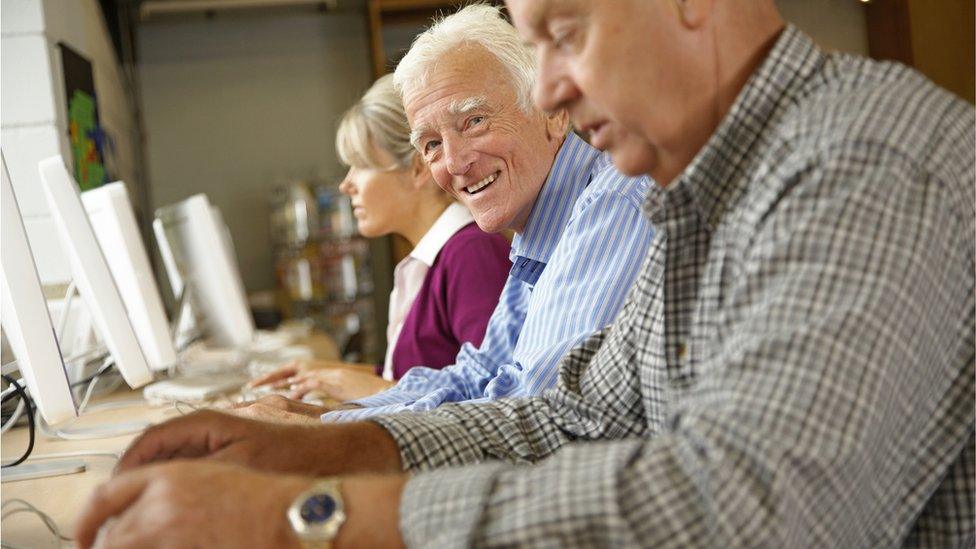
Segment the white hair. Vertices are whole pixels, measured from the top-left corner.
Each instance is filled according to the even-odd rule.
[[[415,39],[410,49],[398,65],[394,74],[394,85],[403,97],[410,96],[416,89],[425,87],[427,74],[442,56],[465,45],[478,45],[496,57],[508,72],[521,109],[527,114],[533,111],[532,88],[534,83],[535,61],[533,54],[519,37],[515,29],[502,15],[499,7],[483,4],[471,4],[451,15],[435,21],[433,25]]]

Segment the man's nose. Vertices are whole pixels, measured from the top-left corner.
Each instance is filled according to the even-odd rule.
[[[565,72],[560,64],[552,60],[550,56],[542,54],[538,59],[537,77],[533,92],[533,99],[537,107],[546,112],[555,112],[561,109],[565,109],[580,96],[578,89]]]
[[[445,159],[448,170],[450,174],[456,176],[465,175],[475,161],[477,156],[474,151],[470,148],[464,139],[457,138],[455,139],[445,139],[443,143]]]

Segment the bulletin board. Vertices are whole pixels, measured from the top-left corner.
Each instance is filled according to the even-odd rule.
[[[59,44],[63,66],[69,137],[75,178],[82,191],[98,187],[109,181],[104,162],[105,135],[99,122],[92,66],[90,61],[64,43]]]

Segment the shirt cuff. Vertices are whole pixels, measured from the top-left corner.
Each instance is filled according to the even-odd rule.
[[[323,423],[338,423],[364,421],[376,416],[393,414],[407,409],[402,405],[396,404],[396,405],[362,408],[355,408],[326,412],[319,417]]]
[[[471,438],[469,430],[459,421],[453,418],[422,412],[402,412],[394,414],[368,418],[368,420],[378,424],[389,432],[399,448],[402,466],[406,470],[431,469],[441,467],[477,463],[483,460],[484,454]]]
[[[354,404],[366,408],[391,405],[396,404],[406,404],[412,402],[417,397],[416,393],[408,391],[403,391],[395,385],[393,387],[375,394],[356,400],[348,401],[349,404]]]
[[[470,548],[499,470],[505,466],[499,462],[455,469],[447,469],[415,475],[406,483],[400,504],[400,530],[407,547]]]

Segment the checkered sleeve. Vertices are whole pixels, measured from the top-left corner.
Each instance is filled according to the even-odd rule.
[[[598,384],[585,381],[601,374],[602,351],[586,368],[567,359],[560,388],[536,399],[454,407],[432,416],[380,420],[398,441],[407,467],[419,469],[483,462],[484,466],[418,473],[409,483],[401,505],[401,527],[409,546],[584,546],[725,547],[888,546],[905,532],[863,526],[888,524],[881,518],[907,501],[931,497],[897,481],[914,452],[949,438],[948,454],[924,466],[937,485],[972,442],[971,423],[951,421],[956,410],[973,408],[973,289],[971,237],[965,233],[958,206],[948,203],[938,184],[909,177],[917,172],[890,156],[879,167],[873,144],[851,144],[796,170],[795,180],[740,250],[740,261],[729,261],[735,280],[725,291],[722,322],[702,328],[722,344],[701,360],[694,386],[674,387],[666,430],[652,437],[642,432],[634,415],[630,429],[609,428],[604,417],[621,411],[620,389],[628,380],[605,375]],[[582,395],[568,390],[574,371],[582,374]],[[568,445],[569,441],[602,437],[618,440]],[[965,363],[966,371],[934,366]]]
[[[565,358],[562,365],[560,386],[538,397],[503,399],[487,402],[448,404],[428,413],[400,413],[371,419],[385,428],[395,439],[400,449],[402,462],[407,470],[423,470],[495,460],[517,463],[531,463],[548,456],[568,442],[578,439],[596,439],[618,433],[635,433],[643,431],[643,420],[638,409],[624,405],[629,399],[606,400],[582,387],[581,380],[593,357],[603,343],[608,332],[608,328],[589,337]],[[619,389],[635,393],[637,381],[634,377],[629,382],[618,385]]]

